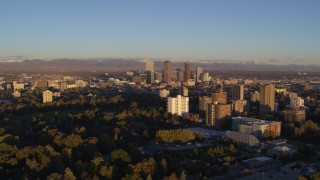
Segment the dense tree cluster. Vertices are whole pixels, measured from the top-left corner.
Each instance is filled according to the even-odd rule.
[[[179,142],[183,142],[183,143],[195,140],[197,136],[196,135],[193,131],[185,129],[179,129],[175,130],[160,130],[156,132],[156,137],[157,141],[166,143]]]
[[[289,138],[293,139],[294,140],[299,140],[303,142],[315,143],[319,143],[320,141],[320,128],[317,123],[316,123],[312,121],[307,121],[302,124],[292,124],[294,123],[284,124],[282,126],[282,133]]]

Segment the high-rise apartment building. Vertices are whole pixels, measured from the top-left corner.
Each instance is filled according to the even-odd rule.
[[[206,124],[207,126],[211,126],[219,128],[222,128],[224,125],[225,120],[227,120],[231,118],[231,105],[229,104],[224,104],[210,103],[209,105],[208,103],[206,114]]]
[[[43,92],[43,103],[53,102],[52,101],[52,92],[48,90],[44,91]]]
[[[236,85],[232,86],[232,100],[243,100],[244,98],[244,85]]]
[[[200,81],[200,77],[203,72],[203,68],[201,67],[197,67],[196,70],[196,82],[199,82]]]
[[[212,103],[212,98],[208,96],[202,96],[200,97],[199,98],[199,113],[201,117],[205,117],[206,112],[208,108],[208,104]]]
[[[223,91],[223,87],[222,84],[219,90],[212,93],[212,103],[216,103],[215,102],[222,104],[227,104],[227,92],[225,92]]]
[[[184,81],[186,81],[186,82],[191,79],[191,75],[190,64],[189,62],[185,62],[185,68],[184,77]]]
[[[176,114],[181,116],[182,115],[188,114],[189,110],[189,97],[184,97],[180,95],[176,96],[178,97],[171,97],[167,99],[167,111],[172,114]]]
[[[260,116],[263,117],[271,112],[275,110],[275,88],[273,84],[268,84],[266,85],[261,85],[260,88],[260,109],[259,107]]]
[[[150,70],[148,70],[146,71],[147,77],[147,84],[149,84],[153,83],[155,78],[155,74],[154,71]]]
[[[164,61],[163,78],[164,76],[163,81],[169,84],[172,82],[172,65],[170,61]]]

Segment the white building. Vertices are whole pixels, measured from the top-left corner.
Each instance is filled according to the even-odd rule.
[[[174,98],[172,97],[168,98],[167,103],[167,111],[171,113],[172,114],[176,114],[181,116],[182,115],[188,114],[189,110],[189,97],[183,97],[180,95],[178,95],[178,96]]]
[[[48,90],[44,91],[43,92],[43,103],[52,102],[52,92]]]

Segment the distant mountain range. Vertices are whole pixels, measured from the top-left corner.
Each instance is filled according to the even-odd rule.
[[[112,59],[110,58],[106,59],[100,58],[102,59],[88,59],[84,60],[72,59],[66,59],[44,60],[39,59],[29,60],[0,60],[0,72],[11,72],[15,71],[28,72],[61,72],[84,71],[110,72],[113,71],[124,71],[135,70],[139,68],[144,69],[144,60],[140,59]],[[198,66],[202,67],[206,70],[220,70],[253,71],[315,71],[320,72],[320,65],[299,65],[295,64],[285,65],[281,65],[261,63],[253,61],[251,62],[233,62],[213,61],[207,60],[205,61],[201,61],[189,62],[192,66],[191,68],[193,69]],[[163,60],[155,60],[155,69],[160,71],[163,67]],[[184,69],[184,62],[172,61],[173,67],[178,68]]]

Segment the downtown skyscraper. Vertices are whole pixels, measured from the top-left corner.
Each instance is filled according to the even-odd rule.
[[[187,81],[191,79],[191,75],[190,64],[189,62],[185,62],[185,68],[184,77],[184,81]]]
[[[164,61],[163,78],[164,76],[163,81],[167,83],[171,83],[172,81],[172,65],[170,61]]]

